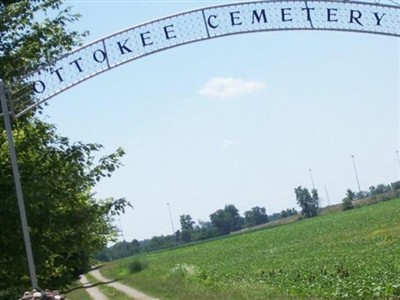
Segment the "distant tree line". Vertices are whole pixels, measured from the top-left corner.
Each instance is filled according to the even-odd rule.
[[[189,214],[180,215],[180,230],[177,230],[174,235],[167,235],[155,236],[147,240],[139,241],[135,239],[131,242],[124,241],[119,242],[112,246],[104,249],[96,255],[96,259],[103,261],[109,261],[142,253],[170,248],[190,243],[209,239],[225,235],[242,230],[268,223],[270,219],[275,221],[293,215],[297,215],[296,208],[289,208],[279,213],[275,213],[268,217],[265,207],[256,206],[247,211],[241,216],[238,209],[232,204],[228,204],[223,208],[211,213],[209,221],[203,221],[199,220],[197,224]]]
[[[371,200],[383,201],[398,197],[400,196],[400,181],[397,181],[387,185],[383,184],[379,184],[376,186],[370,186],[368,191],[360,191],[357,193],[353,192],[351,189],[347,189],[346,193],[346,197],[342,201],[342,209],[345,210],[353,209],[354,205],[353,201],[365,198],[371,198]]]
[[[251,228],[284,218],[299,214],[295,208],[289,208],[278,213],[267,215],[266,209],[263,207],[256,206],[247,211],[241,216],[238,209],[232,204],[228,204],[224,207],[210,214],[208,222],[199,220],[197,224],[189,214],[184,214],[180,216],[180,230],[177,230],[174,235],[167,235],[155,236],[150,239],[139,241],[135,239],[131,242],[123,241],[116,244],[108,248],[104,248],[95,258],[101,261],[109,261],[142,253],[170,248],[180,246],[185,244],[209,239],[225,235],[245,229]],[[357,193],[347,188],[346,195],[342,202],[342,209],[345,210],[354,208],[353,201],[356,200],[369,197],[380,197],[384,200],[400,196],[400,180],[389,185],[379,184],[376,186],[371,186],[368,191],[361,191]],[[306,188],[300,186],[294,189],[298,206],[301,208],[301,218],[310,218],[318,215],[320,209],[319,204],[320,200],[316,188],[310,191]]]

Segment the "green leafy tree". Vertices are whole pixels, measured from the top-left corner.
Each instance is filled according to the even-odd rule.
[[[151,238],[149,242],[146,246],[146,251],[151,251],[163,249],[167,249],[173,247],[175,244],[175,237],[174,235],[170,235],[166,236],[162,235],[160,236],[155,236]]]
[[[186,214],[188,215],[181,215],[180,218],[181,230],[184,231],[192,231],[194,227],[193,227],[195,223],[190,215]]]
[[[346,193],[346,197],[342,200],[342,210],[349,210],[354,208],[353,201],[355,198],[356,200],[356,195],[351,189],[347,189]]]
[[[218,233],[216,229],[211,222],[207,221],[207,222],[199,220],[197,225],[194,228],[194,230],[192,236],[192,240],[199,241],[199,240],[203,240],[216,236]]]
[[[351,189],[347,189],[346,193],[346,197],[351,201],[355,200],[356,199],[356,195]]]
[[[396,181],[396,182],[391,183],[391,188],[394,192],[396,190],[400,190],[400,181]]]
[[[188,215],[181,215],[180,218],[181,229],[180,236],[180,240],[186,243],[191,241],[194,228],[193,225],[194,227],[195,222],[193,221],[191,216],[187,214]]]
[[[297,202],[297,203],[302,209],[302,215],[307,218],[313,217],[317,215],[318,214],[319,202],[319,198],[318,193],[316,189],[312,189],[311,194],[310,193],[307,188],[303,188],[300,186],[296,188],[295,187],[295,191]]]
[[[18,91],[14,96],[15,99],[21,97],[19,102],[14,104],[15,108],[17,109],[32,101],[29,91],[20,89],[20,86],[15,86],[16,79],[55,59],[76,46],[81,44],[82,38],[87,35],[87,32],[81,33],[71,29],[68,25],[79,20],[80,14],[72,12],[72,7],[65,7],[62,0],[46,0],[24,1],[2,0],[0,4],[0,77],[8,86],[12,86],[14,91]]]
[[[352,200],[351,200],[347,197],[345,197],[342,201],[342,210],[349,210],[354,208],[354,206]]]
[[[236,231],[241,230],[244,222],[244,219],[240,216],[239,211],[233,204],[228,204],[227,206],[226,204],[224,210],[228,213],[229,213],[232,219],[232,226],[231,231]]]
[[[375,187],[376,186],[372,186],[369,188],[371,196],[372,195],[376,195],[386,193],[391,191],[391,186],[389,185],[379,184]]]
[[[80,274],[89,270],[93,254],[106,245],[107,241],[116,237],[116,229],[112,224],[113,217],[123,212],[129,203],[124,199],[95,200],[92,188],[104,177],[110,176],[120,165],[120,159],[124,153],[122,149],[118,149],[115,153],[96,159],[102,147],[97,144],[71,143],[68,139],[57,134],[54,125],[45,123],[35,115],[42,110],[38,109],[13,122],[13,132],[18,158],[35,263],[39,284],[42,288],[59,289],[72,282]],[[69,31],[67,24],[78,20],[79,15],[72,13],[70,8],[65,8],[61,0],[37,0],[33,1],[0,1],[0,76],[9,86],[17,78],[36,68],[40,64],[48,62],[76,46],[80,43],[81,34],[75,31]],[[14,187],[7,140],[2,122],[0,122],[0,218],[1,222],[0,237],[0,299],[15,299],[30,286],[27,263]],[[16,105],[21,107],[32,100],[32,95],[28,93]]]
[[[224,235],[234,231],[242,229],[243,219],[239,214],[238,210],[233,204],[226,205],[224,209],[220,209],[210,215],[210,219],[212,224],[218,230],[219,234]]]
[[[124,199],[108,199],[97,202],[91,190],[100,179],[111,174],[120,165],[119,159],[123,154],[122,149],[95,162],[94,153],[102,148],[96,144],[70,143],[68,139],[57,135],[53,126],[32,118],[30,122],[14,128],[14,137],[19,160],[19,164],[27,214],[39,285],[50,288],[59,288],[69,283],[80,274],[90,269],[92,254],[100,249],[111,239],[116,238],[116,229],[111,223],[115,215],[123,212],[128,202]],[[0,233],[0,290],[10,286],[28,287],[27,265],[19,219],[19,215],[6,139],[4,133],[0,137],[0,218],[2,222]]]
[[[215,228],[217,228],[218,231],[220,235],[224,235],[229,233],[232,231],[233,225],[233,221],[232,217],[230,213],[222,209],[220,209],[210,215],[210,218],[211,222]]]
[[[245,212],[244,215],[244,223],[246,228],[254,227],[255,226],[269,222],[268,221],[268,217],[265,208],[256,206],[257,207],[254,207],[250,210]]]

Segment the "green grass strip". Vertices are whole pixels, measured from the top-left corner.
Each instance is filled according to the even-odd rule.
[[[133,299],[124,293],[110,286],[106,283],[103,283],[95,278],[94,276],[89,273],[85,275],[88,280],[89,281],[93,284],[100,283],[97,287],[102,293],[110,299],[117,300],[131,300]]]

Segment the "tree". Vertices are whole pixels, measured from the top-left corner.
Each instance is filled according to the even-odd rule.
[[[188,215],[181,215],[180,218],[181,230],[179,239],[184,242],[186,243],[191,241],[192,237],[192,233],[194,229],[193,227],[195,223],[190,215],[186,214]]]
[[[375,187],[376,186],[372,186],[369,188],[371,196],[372,195],[376,195],[385,193],[391,191],[391,189],[390,185],[379,184]]]
[[[210,215],[210,218],[211,222],[215,228],[217,228],[220,235],[224,235],[229,233],[232,231],[233,225],[233,221],[232,217],[230,213],[222,209],[220,209]]]
[[[33,70],[40,64],[47,63],[58,57],[68,51],[72,50],[73,47],[81,43],[81,38],[87,35],[87,32],[81,33],[70,29],[67,25],[79,20],[81,14],[73,13],[71,7],[63,7],[63,0],[48,0],[20,1],[4,0],[0,2],[0,38],[2,42],[0,45],[0,62],[1,74],[9,77],[4,79],[13,79]],[[42,15],[41,19],[37,18],[38,14]]]
[[[180,218],[181,230],[184,231],[193,231],[193,227],[195,223],[190,215],[186,214],[188,215],[181,215]]]
[[[346,197],[342,200],[342,209],[345,210],[349,210],[354,208],[353,201],[356,197],[356,195],[351,189],[347,189],[346,193]]]
[[[218,230],[219,234],[224,235],[229,233],[233,231],[240,230],[242,227],[243,219],[240,217],[238,209],[234,205],[231,204],[227,205],[226,204],[224,209],[220,209],[210,215],[210,219],[212,224]]]
[[[124,199],[108,199],[101,201],[96,200],[91,190],[102,177],[109,176],[119,165],[119,158],[124,154],[121,149],[115,153],[100,159],[97,164],[93,154],[101,149],[100,145],[79,143],[71,144],[67,138],[56,135],[54,126],[44,123],[37,119],[32,119],[30,124],[26,123],[14,129],[16,146],[19,157],[19,164],[33,251],[39,283],[47,288],[59,288],[69,283],[80,274],[90,269],[92,254],[102,248],[108,240],[116,237],[116,229],[111,223],[114,215],[123,212],[128,202]],[[17,202],[15,195],[5,136],[1,134],[0,141],[1,148],[0,153],[0,217],[2,224],[0,235],[0,279],[0,290],[10,286],[29,286],[26,276],[26,261],[19,218]]]
[[[95,200],[92,189],[102,178],[110,176],[120,165],[120,159],[124,153],[122,149],[96,160],[96,154],[103,148],[97,144],[71,143],[68,139],[57,134],[55,126],[44,122],[35,115],[42,111],[40,107],[12,124],[18,158],[33,251],[39,285],[44,288],[57,289],[64,287],[90,268],[92,255],[106,245],[107,241],[116,237],[116,229],[112,224],[113,216],[123,212],[129,204],[125,199],[117,199]],[[34,1],[0,1],[0,76],[8,85],[40,64],[48,62],[79,44],[82,35],[75,31],[69,31],[67,24],[77,21],[80,15],[71,13],[70,8],[63,8],[61,0],[38,0]],[[1,222],[0,237],[0,299],[16,299],[30,284],[18,210],[8,150],[8,145],[2,122],[0,122],[0,218]],[[32,100],[32,95],[27,93],[17,105],[24,105]],[[40,14],[41,20],[35,19]]]
[[[351,189],[347,189],[346,193],[346,197],[351,201],[355,200],[356,199],[356,195]]]
[[[295,191],[297,202],[297,203],[302,209],[302,215],[307,218],[313,217],[317,215],[318,213],[319,204],[319,200],[318,193],[316,189],[312,189],[311,194],[310,193],[307,188],[303,188],[300,186],[296,188],[295,187]]]
[[[130,245],[131,253],[131,255],[137,254],[141,252],[141,246],[140,242],[137,239],[133,239]]]
[[[236,231],[242,229],[243,222],[244,222],[242,217],[240,216],[239,211],[234,205],[230,204],[227,205],[226,204],[224,210],[228,213],[229,213],[232,219],[232,227],[231,231]]]
[[[280,214],[282,218],[285,218],[290,216],[298,214],[297,213],[297,212],[295,208],[289,208],[285,210],[282,210]]]
[[[369,192],[365,191],[360,191],[356,193],[355,198],[356,199],[360,199],[365,198],[369,196]]]
[[[256,206],[257,207],[254,207],[250,210],[245,212],[244,215],[244,219],[245,227],[248,228],[263,224],[268,222],[268,217],[266,213],[266,209],[264,207],[260,207]]]
[[[345,197],[342,201],[342,210],[349,210],[354,208],[354,206],[352,202],[352,200],[351,200],[347,197]]]
[[[393,191],[398,190],[400,190],[400,181],[396,181],[396,182],[391,183],[391,187]]]
[[[21,106],[32,101],[30,90],[20,90],[21,87],[15,87],[15,83],[16,79],[34,70],[39,66],[48,63],[66,52],[71,50],[76,46],[81,44],[82,38],[88,34],[87,32],[81,33],[69,29],[68,24],[79,21],[80,15],[71,11],[71,7],[65,7],[62,0],[48,0],[20,1],[2,0],[0,4],[0,77],[9,87],[13,83],[13,91],[18,90],[18,94],[14,95],[15,98],[22,96],[19,102],[13,104],[17,109]]]
[[[216,229],[211,222],[207,221],[207,222],[199,220],[198,223],[199,224],[195,226],[192,236],[192,240],[198,241],[199,240],[204,240],[215,236],[218,234],[216,230]]]

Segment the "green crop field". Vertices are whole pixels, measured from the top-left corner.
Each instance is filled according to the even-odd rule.
[[[119,279],[123,282],[162,299],[314,299],[400,299],[400,199],[397,199],[344,212],[338,212],[305,220],[282,226],[243,234],[235,235],[222,239],[161,252],[132,257],[111,263],[103,267],[102,271],[106,276]]]

